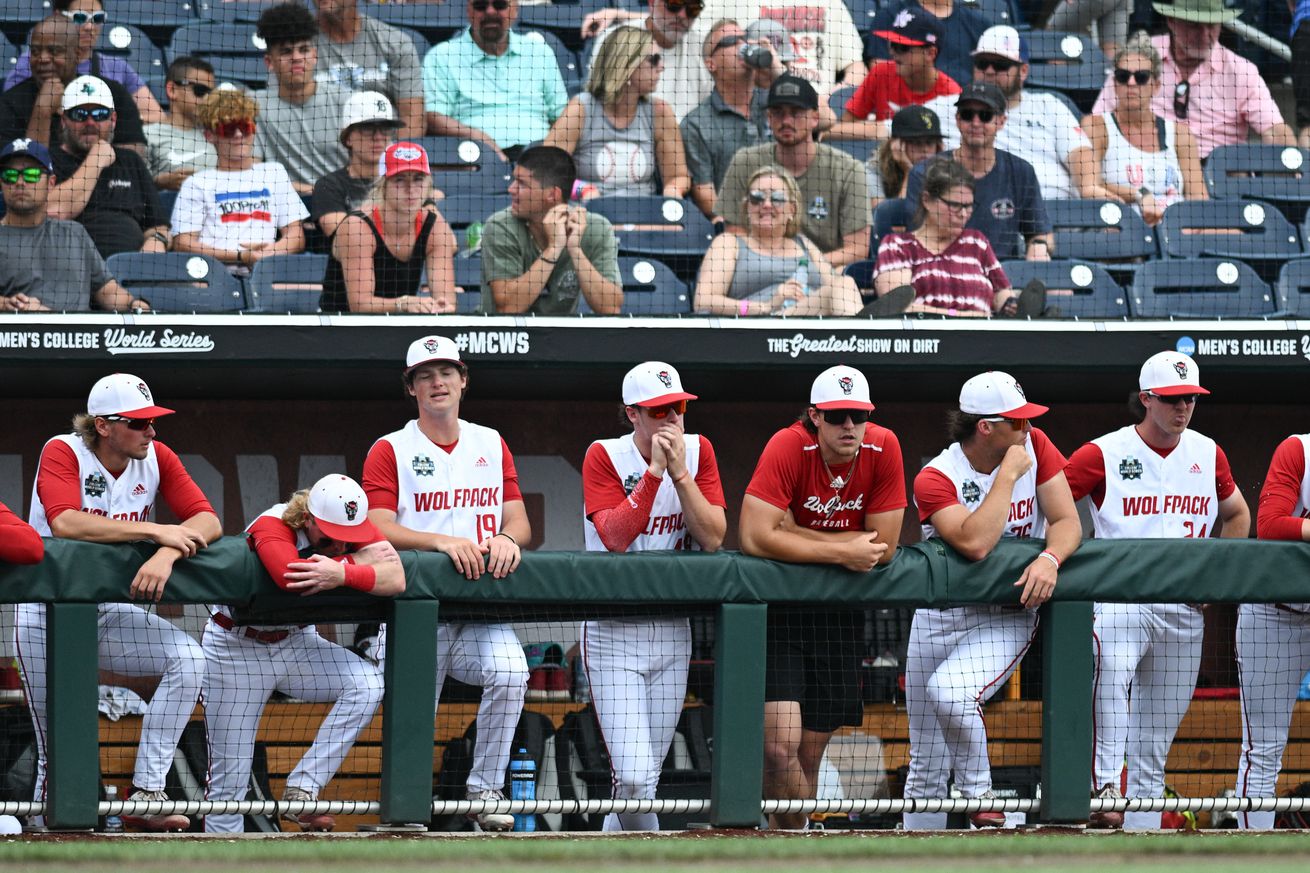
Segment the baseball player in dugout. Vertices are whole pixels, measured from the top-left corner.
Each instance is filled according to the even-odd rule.
[[[288,776],[282,801],[314,802],[345,759],[360,731],[370,723],[384,694],[383,675],[375,664],[320,636],[314,624],[238,625],[229,606],[215,606],[202,641],[208,667],[203,687],[209,760],[206,800],[244,800],[249,787],[257,729],[268,698],[276,691],[310,703],[333,702],[311,745]],[[269,576],[279,587],[306,597],[343,586],[380,597],[393,597],[405,590],[405,573],[396,550],[367,518],[369,504],[361,486],[347,476],[332,473],[261,514],[246,529],[247,538]],[[332,831],[336,820],[327,813],[284,812],[281,817],[305,831]],[[205,816],[205,832],[242,832],[242,814]]]
[[[775,433],[763,451],[743,499],[739,531],[741,550],[747,554],[786,562],[835,564],[861,574],[892,560],[901,531],[906,496],[901,447],[893,431],[869,421],[873,406],[866,377],[853,367],[834,366],[813,381],[809,405],[796,423]],[[864,710],[858,676],[864,621],[862,611],[789,608],[769,609],[765,681],[765,797],[772,799],[810,799],[816,796],[819,766],[832,732],[844,725],[862,725]],[[807,825],[804,813],[773,815],[772,827],[798,829]]]
[[[1215,441],[1188,428],[1200,397],[1210,393],[1200,385],[1198,364],[1179,352],[1165,351],[1150,357],[1141,367],[1138,390],[1129,401],[1140,421],[1083,444],[1071,457],[1066,472],[1075,500],[1089,495],[1096,538],[1202,538],[1215,535],[1216,520],[1222,522],[1221,538],[1248,538],[1250,531],[1250,510],[1234,483],[1227,457]],[[1188,604],[1095,603],[1094,628],[1095,651],[1093,797],[1118,799],[1126,755],[1128,798],[1163,798],[1164,774],[1169,747],[1192,699],[1200,662],[1204,622],[1200,606]],[[1162,815],[1158,812],[1093,812],[1089,825],[1102,828],[1159,829]]]
[[[510,450],[498,432],[460,419],[460,407],[470,379],[455,342],[445,336],[426,336],[409,345],[403,377],[405,391],[417,405],[418,417],[374,443],[365,461],[363,485],[369,502],[369,518],[395,548],[442,552],[449,557],[457,571],[470,580],[503,580],[517,569],[531,530]],[[528,675],[527,662],[515,633],[508,624],[442,623],[438,625],[436,690],[439,698],[446,674],[484,689],[477,716],[476,743],[467,789],[469,800],[501,801],[513,737],[523,706]],[[513,825],[512,815],[482,812],[473,817],[483,830],[509,830]],[[385,657],[385,634],[381,632],[377,651],[379,662]]]
[[[639,363],[625,375],[622,385],[622,413],[632,432],[621,437],[594,441],[586,452],[582,473],[585,510],[584,531],[587,551],[719,550],[726,532],[726,507],[714,450],[706,437],[685,432],[687,404],[697,396],[684,391],[677,369],[662,361]],[[689,619],[664,616],[585,621],[581,629],[581,650],[591,689],[593,703],[611,765],[614,799],[655,799],[659,776],[684,704],[691,650]],[[659,830],[656,813],[609,813],[604,820],[603,830]]]
[[[1038,629],[1037,607],[1051,598],[1060,565],[1080,546],[1082,528],[1063,471],[1067,459],[1031,421],[1049,409],[1027,400],[1019,384],[1005,372],[989,371],[967,380],[961,389],[958,410],[949,416],[950,446],[928,463],[915,479],[914,494],[925,539],[939,537],[970,561],[985,560],[1002,538],[1045,538],[1046,548],[1025,568],[1015,583],[1021,606],[975,605],[943,609],[916,609],[912,623],[906,663],[906,693],[911,749],[903,795],[906,800],[947,797],[950,772],[962,798],[994,798],[982,704],[999,690],[1021,661]],[[907,812],[902,816],[905,829],[944,829],[946,812]],[[983,809],[969,815],[974,827],[1001,827],[1006,823],[1003,811]]]
[[[1237,661],[1240,672],[1243,740],[1236,781],[1238,797],[1273,798],[1302,677],[1310,670],[1310,603],[1239,604],[1236,634]],[[1260,495],[1257,519],[1257,536],[1262,539],[1310,542],[1310,433],[1288,436],[1274,452]],[[1271,812],[1238,812],[1239,829],[1273,829],[1276,815]]]
[[[127,596],[150,605],[160,600],[176,561],[191,557],[222,535],[221,524],[210,504],[172,450],[156,439],[155,421],[175,411],[155,404],[147,383],[132,374],[118,373],[100,379],[91,389],[86,410],[73,418],[73,432],[51,438],[40,455],[29,519],[39,534],[97,543],[155,542],[159,547],[130,580]],[[176,746],[196,704],[206,667],[201,645],[180,629],[147,609],[128,603],[100,603],[97,636],[100,667],[124,676],[161,677],[143,718],[130,801],[169,801],[164,789]],[[44,604],[20,604],[17,610],[16,642],[37,739],[36,800],[44,800],[46,757],[46,645]],[[127,826],[156,831],[186,830],[190,821],[181,814],[123,815]],[[156,497],[161,495],[180,524],[158,524],[153,521]]]

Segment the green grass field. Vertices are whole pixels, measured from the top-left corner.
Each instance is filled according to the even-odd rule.
[[[219,839],[53,837],[10,839],[0,842],[0,869],[7,871],[160,871],[260,873],[264,871],[334,873],[427,869],[529,873],[577,873],[583,871],[742,873],[896,870],[911,873],[1002,873],[1108,871],[1128,873],[1174,869],[1177,873],[1305,871],[1310,863],[1310,833],[1243,835],[1228,833],[1164,835],[1084,835],[1029,832],[940,836],[878,834],[756,835],[689,834],[621,837],[511,836],[352,837],[348,836]]]

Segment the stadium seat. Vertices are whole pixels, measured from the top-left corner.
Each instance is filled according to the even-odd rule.
[[[1037,30],[1026,33],[1030,51],[1029,74],[1025,83],[1027,87],[1051,89],[1065,93],[1080,107],[1083,113],[1089,112],[1105,82],[1110,63],[1097,44],[1088,35]]]
[[[1123,319],[1130,315],[1125,291],[1102,266],[1091,262],[1066,260],[1040,261],[1010,260],[1002,263],[1011,286],[1020,290],[1034,279],[1041,281],[1047,288],[1047,317],[1083,319]]]
[[[416,29],[411,27],[398,27],[402,32],[411,39],[415,47],[418,59],[421,63],[427,52],[431,48],[432,42],[423,33]]]
[[[13,45],[5,38],[0,37],[0,82],[9,75],[16,65],[23,50]]]
[[[143,30],[135,26],[117,23],[113,18],[102,29],[95,51],[105,55],[117,57],[127,60],[141,77],[165,72],[162,53]]]
[[[459,137],[426,136],[413,140],[425,149],[433,172],[457,171],[481,174],[485,173],[492,177],[487,187],[498,188],[502,180],[507,188],[512,167],[510,163],[485,145],[476,141]]]
[[[218,23],[204,22],[181,27],[174,33],[167,54],[169,62],[179,56],[194,55],[202,57],[214,66],[216,79],[220,82],[230,81],[261,89],[266,86],[269,75],[264,59],[265,44],[257,35],[255,25],[250,23]]]
[[[855,139],[853,140],[825,140],[826,144],[844,152],[864,164],[876,150],[881,141],[869,139]]]
[[[670,267],[681,281],[692,284],[702,258],[714,234],[711,224],[691,201],[653,196],[645,197],[597,197],[587,202],[587,211],[602,215],[612,222],[618,239],[619,254],[658,259]]]
[[[862,38],[871,31],[873,19],[882,4],[879,0],[844,0],[856,28]]]
[[[1013,26],[1020,29],[1024,29],[1024,18],[1018,4],[1013,0],[962,0],[962,6],[974,9],[987,21],[988,25],[1005,24]]]
[[[1187,260],[1159,260],[1146,263],[1135,273],[1130,292],[1130,311],[1134,317],[1163,319],[1178,318],[1260,318],[1274,315],[1276,307],[1272,291],[1250,266],[1237,259],[1198,258]]]
[[[871,299],[873,295],[874,280],[876,273],[876,259],[864,259],[849,264],[843,269],[842,274],[854,280],[856,285],[866,299]]]
[[[873,215],[873,228],[870,241],[870,257],[876,259],[878,249],[882,238],[889,233],[905,231],[914,215],[909,204],[904,198],[890,198],[882,201],[875,207]]]
[[[169,218],[171,224],[171,218],[176,200],[179,192],[172,190],[161,189],[157,191],[160,206],[163,214]]]
[[[587,14],[609,7],[609,0],[579,0],[577,2],[538,4],[520,4],[517,25],[521,29],[543,31],[555,36],[569,50],[575,52],[582,48],[581,25]]]
[[[1166,258],[1194,258],[1204,256],[1242,259],[1255,266],[1263,278],[1270,282],[1276,277],[1282,262],[1303,253],[1296,228],[1273,205],[1251,200],[1188,200],[1178,202],[1167,208],[1159,225],[1160,248]]]
[[[240,311],[244,305],[244,295],[241,282],[220,262],[207,256],[181,253],[147,253],[132,252],[112,255],[107,261],[108,272],[134,296],[149,302],[153,311],[171,313],[207,313]]]
[[[458,245],[462,249],[466,247],[465,232],[469,225],[479,222],[484,223],[494,213],[508,207],[510,203],[508,195],[462,194],[463,195],[448,196],[437,203],[438,210],[450,225],[456,236]]]
[[[845,110],[845,105],[850,98],[854,95],[856,88],[852,86],[843,86],[833,90],[829,96],[828,101],[831,110],[838,121],[840,121]],[[831,144],[836,144],[832,141],[827,141]]]
[[[462,287],[464,291],[456,295],[457,314],[474,314],[481,311],[481,255],[470,257],[461,255],[454,258],[455,281],[457,286]]]
[[[526,29],[522,27],[522,12],[530,8],[545,9],[571,8],[567,6],[558,6],[552,5],[539,7],[520,6],[520,27],[516,28],[526,39],[543,41],[554,52],[568,95],[574,96],[581,91],[584,83],[582,64],[575,50],[571,48],[553,31],[541,29]]]
[[[320,254],[272,255],[257,261],[247,281],[247,310],[252,312],[271,313],[316,313],[320,311],[320,301],[328,256]]]
[[[1279,311],[1289,315],[1304,318],[1310,317],[1310,259],[1303,258],[1288,261],[1283,267],[1276,286]]]
[[[656,260],[643,258],[620,257],[618,262],[624,294],[624,298],[620,314],[626,316],[650,316],[689,315],[693,308],[687,285],[678,279],[666,265]],[[588,315],[594,312],[581,295],[578,304],[578,314]]]
[[[422,34],[434,45],[451,37],[468,25],[466,4],[457,2],[427,3],[383,3],[363,2],[358,5],[361,12],[391,25],[415,30]]]
[[[178,28],[195,22],[197,18],[193,3],[188,0],[102,0],[108,23],[106,30],[117,24],[129,25],[143,30],[158,47],[166,46],[172,33]],[[138,73],[144,76],[144,72],[138,69]]]
[[[1300,215],[1310,203],[1310,151],[1288,146],[1245,144],[1218,147],[1211,152],[1204,165],[1204,173],[1210,196],[1219,199],[1251,198],[1270,202],[1286,210],[1288,215]]]
[[[50,0],[4,0],[0,5],[0,29],[12,44],[21,46],[26,44],[26,35],[34,23],[50,15],[52,9]]]
[[[273,0],[195,0],[195,9],[198,18],[202,20],[230,24],[235,23],[252,24],[256,22],[263,11],[273,4]],[[140,0],[125,0],[125,2],[140,2]]]
[[[1055,256],[1059,258],[1085,260],[1111,264],[1111,273],[1120,268],[1134,269],[1136,265],[1129,262],[1155,257],[1158,253],[1155,234],[1136,211],[1117,202],[1092,199],[1047,200],[1045,206],[1055,234]]]

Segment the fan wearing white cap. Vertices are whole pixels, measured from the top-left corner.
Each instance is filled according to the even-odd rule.
[[[377,91],[367,90],[353,93],[343,109],[339,139],[350,155],[345,166],[319,178],[314,185],[311,216],[325,236],[331,238],[347,215],[363,205],[378,178],[379,164],[387,147],[393,142],[401,125],[393,106],[385,95]]]
[[[177,560],[191,557],[223,534],[213,508],[171,448],[156,440],[155,421],[174,412],[155,403],[148,385],[137,376],[117,372],[94,383],[84,412],[75,416],[73,433],[53,437],[42,448],[28,520],[41,535],[100,543],[154,542],[158,547],[131,579],[122,599],[159,601]],[[145,713],[129,800],[169,800],[163,789],[178,742],[199,696],[206,663],[199,643],[159,615],[123,601],[99,604],[97,640],[101,668],[124,675],[162,677]],[[20,604],[17,609],[17,646],[37,738],[36,799],[44,800],[46,747],[46,649],[45,606],[38,604]],[[184,815],[122,816],[128,825],[151,830],[184,830],[190,823]],[[166,525],[153,522],[156,499],[161,496],[182,524]]]
[[[1141,368],[1138,388],[1129,403],[1141,420],[1093,440],[1073,453],[1066,470],[1075,500],[1089,495],[1096,538],[1202,538],[1215,535],[1217,521],[1222,523],[1221,537],[1246,538],[1250,532],[1250,512],[1234,482],[1226,454],[1213,440],[1189,428],[1199,397],[1210,393],[1200,385],[1198,365],[1187,355],[1167,350],[1150,357]],[[1187,604],[1096,603],[1094,623],[1095,649],[1093,797],[1116,800],[1127,753],[1127,797],[1163,798],[1165,766],[1170,745],[1192,698],[1200,661],[1204,621],[1199,609]],[[1159,829],[1161,812],[1097,813],[1091,815],[1090,826]]]
[[[1302,679],[1310,669],[1310,603],[1242,603],[1238,608],[1236,643],[1241,690],[1243,740],[1236,781],[1238,797],[1273,798]],[[1260,539],[1310,542],[1310,433],[1288,436],[1276,449],[1263,485],[1258,506],[1257,533]],[[1239,829],[1274,829],[1274,812],[1242,812],[1237,815]]]
[[[739,530],[741,550],[746,554],[787,562],[835,564],[859,574],[892,560],[900,537],[906,500],[904,468],[899,440],[891,430],[869,421],[873,406],[866,377],[858,369],[839,365],[823,371],[812,383],[809,405],[796,423],[775,433],[764,448],[743,500]],[[864,614],[853,610],[802,611],[769,609],[765,679],[765,797],[781,799],[815,798],[819,769],[831,733],[843,725],[861,725],[864,711],[858,674]],[[805,814],[781,814],[771,817],[775,827],[795,829],[805,826]]]
[[[333,703],[310,746],[287,778],[283,801],[313,801],[337,771],[360,732],[372,719],[385,691],[381,671],[375,664],[320,636],[313,624],[256,625],[238,624],[229,606],[216,606],[202,638],[208,668],[203,687],[209,760],[206,800],[243,800],[249,787],[255,740],[264,706],[275,691],[306,702]],[[351,478],[333,473],[262,513],[246,529],[248,540],[275,585],[308,596],[344,586],[380,597],[390,597],[405,591],[405,574],[397,552],[367,518],[369,506],[363,489]],[[327,813],[283,813],[283,818],[307,831],[331,831],[336,822]],[[206,815],[205,832],[242,832],[243,815]]]
[[[369,504],[369,518],[396,548],[440,552],[448,556],[459,574],[470,580],[507,578],[518,566],[531,529],[510,450],[497,431],[459,418],[469,374],[455,341],[445,336],[431,335],[415,340],[408,348],[403,378],[406,395],[415,402],[419,417],[374,443],[365,461],[363,483]],[[467,788],[469,800],[500,800],[514,734],[523,706],[528,676],[527,662],[516,634],[508,624],[442,623],[438,624],[436,689],[439,696],[446,674],[483,689],[477,717],[477,737]],[[486,830],[507,830],[514,825],[512,815],[486,812],[475,814],[477,823]],[[379,632],[378,660],[385,658],[385,633]]]
[[[929,462],[914,480],[914,495],[925,540],[937,536],[970,561],[984,560],[1003,537],[1046,538],[1046,548],[1027,566],[1015,584],[1024,611],[997,605],[975,605],[944,609],[916,609],[913,620],[906,663],[906,693],[911,749],[903,797],[918,800],[948,797],[948,779],[953,769],[955,786],[966,799],[994,797],[981,705],[1003,685],[1028,649],[1037,628],[1036,607],[1048,600],[1056,584],[1058,568],[1081,544],[1081,525],[1063,472],[1065,458],[1042,431],[1029,422],[1049,409],[1027,400],[1018,382],[1007,373],[989,370],[964,382],[957,409],[949,417],[950,446]],[[906,812],[903,817],[905,829],[940,829],[946,827],[946,813]],[[984,809],[969,816],[975,827],[1003,827],[1004,812]]]
[[[587,551],[633,552],[651,550],[718,550],[726,532],[726,505],[714,450],[706,436],[685,433],[687,402],[697,398],[684,390],[678,370],[663,361],[648,361],[631,368],[622,382],[623,413],[633,432],[617,438],[597,440],[590,445],[583,462],[584,530]],[[684,702],[691,649],[690,627],[687,618],[659,617],[585,621],[582,626],[581,652],[601,733],[609,755],[614,799],[655,799],[662,764],[668,752]],[[656,813],[608,813],[603,830],[659,831]]]
[[[211,256],[228,265],[233,272],[244,274],[262,257],[303,252],[306,244],[302,223],[310,214],[294,189],[286,169],[279,162],[255,162],[255,137],[259,107],[256,101],[243,91],[225,88],[211,92],[198,107],[197,119],[205,138],[217,153],[217,169],[198,171],[183,183],[173,210],[174,250]]]

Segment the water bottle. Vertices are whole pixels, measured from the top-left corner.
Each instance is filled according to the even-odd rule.
[[[536,765],[534,759],[525,748],[520,748],[513,757],[510,766],[511,800],[536,800]],[[536,826],[536,814],[515,813],[513,831],[535,832]]]
[[[478,251],[481,245],[483,230],[483,222],[474,222],[466,227],[466,251],[473,252]]]
[[[124,826],[121,817],[116,813],[110,813],[105,816],[103,832],[108,833],[124,833]],[[105,788],[105,800],[110,803],[119,801],[117,785],[107,785]]]
[[[790,278],[798,283],[803,290],[805,294],[809,295],[809,262],[807,257],[803,255],[799,260],[797,268]],[[783,302],[784,310],[792,308],[796,306],[796,301],[788,299]]]

